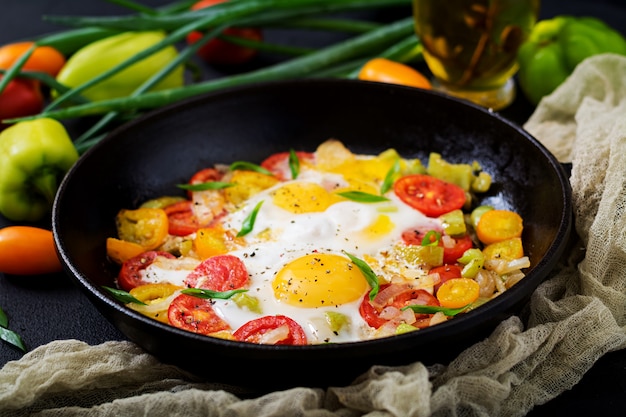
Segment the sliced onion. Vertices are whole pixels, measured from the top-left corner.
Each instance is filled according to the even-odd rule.
[[[133,303],[127,304],[130,308],[136,311],[146,315],[150,315],[158,313],[158,312],[167,311],[173,299],[180,295],[180,291],[176,291],[168,296],[157,301],[149,302],[145,305]]]

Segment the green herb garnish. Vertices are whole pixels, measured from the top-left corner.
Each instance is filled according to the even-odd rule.
[[[379,290],[379,281],[377,276],[366,262],[354,256],[347,252],[343,251],[351,260],[361,271],[365,277],[367,282],[372,288],[369,294],[369,299],[373,300],[377,294]]]
[[[205,182],[196,184],[178,184],[177,187],[185,190],[194,191],[217,190],[226,188],[234,186],[233,183],[214,181]]]
[[[147,304],[139,300],[133,296],[129,293],[125,291],[114,288],[104,286],[102,287],[109,292],[119,301],[125,304],[131,303],[143,305],[147,305]]]
[[[400,309],[403,310],[410,309],[419,314],[435,314],[433,313],[441,312],[447,316],[454,316],[462,312],[467,309],[469,305],[459,308],[454,309],[437,306],[423,305],[409,305]]]
[[[251,212],[244,220],[241,229],[237,235],[237,237],[243,236],[249,233],[253,230],[254,224],[259,210],[264,201],[259,201]]]
[[[238,170],[245,170],[254,171],[263,174],[273,176],[272,172],[260,166],[260,165],[249,162],[243,161],[236,161],[231,164],[229,168],[231,171]]]
[[[373,203],[378,202],[389,201],[389,199],[381,195],[377,195],[359,191],[348,191],[344,192],[338,192],[337,194],[353,201],[364,203]]]
[[[222,292],[199,288],[188,288],[180,291],[181,293],[204,299],[228,299],[235,295],[239,293],[247,292],[247,289],[239,289],[227,291]]]
[[[441,233],[438,232],[434,230],[429,230],[425,235],[423,239],[422,238],[421,246],[438,246],[441,239]]]
[[[8,328],[8,317],[1,308],[0,310],[0,339],[18,348],[24,352],[28,351],[27,350],[20,336],[15,332],[9,329]]]
[[[295,150],[291,149],[290,148],[289,155],[289,167],[292,175],[292,179],[296,179],[298,177],[300,170],[300,162]]]
[[[390,190],[397,176],[400,171],[400,160],[396,159],[394,163],[387,173],[381,186],[380,194],[383,195]]]

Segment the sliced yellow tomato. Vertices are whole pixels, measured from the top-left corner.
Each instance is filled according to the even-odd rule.
[[[477,300],[480,292],[480,286],[475,280],[467,278],[453,278],[443,283],[439,288],[436,294],[436,297],[442,307],[451,308],[461,308]]]
[[[509,261],[520,258],[524,256],[523,245],[521,238],[516,237],[514,238],[508,239],[490,244],[483,249],[483,253],[485,257],[485,260],[500,260]]]
[[[168,234],[168,217],[164,210],[159,208],[140,208],[133,210],[123,209],[119,211],[116,217],[116,224],[119,239],[135,243],[142,246],[146,250],[151,250],[156,248],[164,242]]]
[[[122,240],[110,237],[106,241],[106,248],[108,257],[117,264],[121,264],[127,260],[136,256],[137,256],[146,251],[144,247],[136,243]]]
[[[135,287],[129,291],[132,296],[146,304],[146,306],[135,304],[128,305],[135,310],[147,316],[155,319],[164,323],[169,324],[168,315],[169,302],[168,297],[172,296],[176,291],[182,289],[182,287],[167,283],[157,283],[153,284],[146,284]]]
[[[224,189],[224,194],[226,201],[230,202],[236,205],[240,204],[259,192],[274,185],[279,181],[276,177],[253,171],[241,170],[236,170],[233,174],[229,182],[235,185]]]
[[[523,222],[521,216],[513,211],[505,210],[488,210],[481,215],[475,230],[478,238],[483,243],[487,245],[497,242],[517,237],[521,237],[523,229]]]

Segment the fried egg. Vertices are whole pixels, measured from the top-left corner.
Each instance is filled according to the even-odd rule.
[[[322,160],[323,170],[311,164],[305,164],[296,179],[279,182],[255,193],[219,221],[224,230],[239,231],[257,208],[253,228],[238,240],[237,247],[228,253],[243,260],[250,278],[246,294],[258,301],[259,310],[253,311],[240,305],[232,299],[214,299],[213,308],[234,330],[253,319],[270,315],[286,315],[299,323],[306,333],[309,343],[351,342],[365,339],[372,330],[360,316],[359,305],[371,287],[362,271],[349,259],[348,253],[360,259],[367,259],[376,274],[383,276],[389,263],[389,254],[395,245],[402,240],[402,232],[410,228],[441,228],[439,220],[427,217],[403,202],[392,192],[385,193],[386,201],[366,203],[354,201],[337,194],[341,191],[359,191],[376,194],[385,175],[390,169],[394,159],[387,157],[356,156],[349,153],[339,157],[337,152],[327,152],[330,157]],[[191,259],[181,268],[172,268],[169,260],[154,263],[143,271],[149,282],[169,282],[183,287],[185,277],[199,260]],[[419,275],[414,266],[408,266],[414,275]],[[402,268],[389,269],[400,273]]]

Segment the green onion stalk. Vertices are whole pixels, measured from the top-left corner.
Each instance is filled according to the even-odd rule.
[[[96,40],[126,31],[161,30],[168,34],[164,39],[84,83],[70,88],[42,74],[20,70],[34,49],[29,50],[6,71],[0,83],[0,94],[11,79],[19,75],[38,79],[59,93],[43,111],[36,115],[6,121],[15,122],[45,117],[60,120],[98,115],[102,116],[94,125],[75,140],[76,149],[82,153],[104,137],[104,130],[112,121],[127,121],[145,112],[195,96],[229,88],[264,82],[301,78],[356,78],[360,67],[369,59],[380,56],[406,63],[421,59],[421,43],[414,33],[413,22],[410,16],[385,24],[328,16],[334,13],[410,6],[411,0],[233,0],[191,12],[189,8],[195,1],[178,1],[157,9],[152,9],[130,0],[111,0],[137,13],[129,15],[106,17],[45,16],[46,20],[73,28],[63,32],[42,36],[35,45],[49,45],[67,53]],[[275,64],[248,71],[197,82],[171,89],[155,91],[149,90],[180,65],[189,65],[192,57],[201,46],[218,37],[253,49],[286,55],[285,59]],[[191,31],[201,31],[205,34],[200,41],[181,49],[176,58],[127,96],[92,102],[81,96],[82,92],[165,48],[180,44]],[[223,36],[224,27],[247,27],[320,30],[342,32],[351,37],[319,49],[279,45]]]

